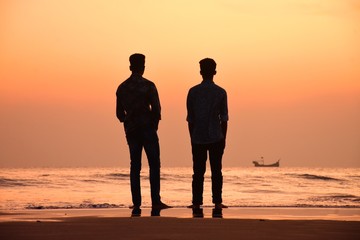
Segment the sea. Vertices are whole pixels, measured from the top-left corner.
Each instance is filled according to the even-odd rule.
[[[360,208],[360,168],[289,168],[285,167],[273,168],[254,168],[223,168],[223,203],[231,207],[272,207],[335,208]],[[129,169],[125,168],[29,168],[23,169],[7,168],[0,168],[0,210],[49,209],[82,209],[105,208],[127,208],[132,204],[129,179]],[[161,191],[162,201],[175,207],[185,207],[191,204],[192,168],[161,168]],[[141,175],[143,207],[151,207],[148,169],[143,169]],[[212,206],[211,195],[211,177],[209,169],[206,174],[204,186],[204,206]]]

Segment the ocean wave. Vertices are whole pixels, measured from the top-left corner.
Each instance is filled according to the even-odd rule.
[[[341,205],[320,204],[306,204],[282,205],[271,205],[262,204],[254,205],[248,204],[250,205],[243,204],[239,205],[233,205],[228,207],[250,208],[352,208],[359,209],[360,207],[356,205],[347,204]]]
[[[88,179],[85,179],[81,180],[82,182],[89,183],[105,183],[107,182],[102,180]]]
[[[335,205],[331,204],[295,204],[291,205],[287,204],[276,204],[278,205],[270,204],[229,204],[228,207],[231,208],[351,208],[358,209],[360,208],[358,205],[348,204],[339,204]],[[125,208],[129,207],[123,204],[95,203],[87,204],[59,205],[44,205],[30,204],[25,207],[25,209],[34,210],[44,210],[49,209],[47,210],[66,209],[102,209]],[[187,208],[187,205],[172,205],[173,208]],[[205,208],[212,208],[214,205],[206,205],[206,204],[202,206]],[[142,208],[151,208],[151,206],[146,206],[146,205]]]
[[[111,174],[107,174],[106,177],[110,177],[121,178],[127,177],[126,178],[130,177],[130,174],[128,173],[109,173]]]
[[[52,175],[49,174],[41,174],[40,177],[48,177]]]
[[[69,204],[61,205],[63,204],[55,205],[44,205],[32,204],[28,204],[26,207],[25,205],[25,209],[59,209],[98,209],[117,208],[125,208],[126,206],[122,204],[99,203],[98,203],[83,203],[79,204]]]
[[[246,190],[242,192],[244,193],[259,194],[265,194],[272,193],[279,194],[284,192],[282,191],[277,190],[263,189],[256,189],[252,190]]]
[[[324,176],[311,174],[287,174],[290,175],[298,177],[305,179],[313,180],[317,180],[332,181],[341,181],[343,180],[331,177]]]
[[[351,178],[360,179],[360,175],[350,175],[349,178]]]
[[[3,187],[21,187],[28,186],[32,185],[27,181],[29,180],[21,179],[12,179],[4,178],[0,178],[0,186]]]
[[[126,208],[131,201],[129,169],[122,169],[112,168],[110,169],[54,169],[50,171],[38,169],[21,170],[23,169],[8,170],[0,172],[0,209],[30,209],[103,208]],[[224,196],[225,204],[234,207],[341,207],[345,208],[352,207],[360,208],[360,200],[359,187],[360,181],[358,169],[342,170],[344,169],[288,169],[284,168],[273,171],[262,172],[249,170],[224,172]],[[191,196],[191,177],[192,169],[166,169],[162,170],[161,186],[164,202],[180,207],[187,205]],[[143,207],[151,207],[150,190],[148,169],[144,167],[141,177],[144,198]],[[206,172],[204,187],[204,203],[211,206],[211,182],[210,171]]]
[[[360,203],[360,197],[355,195],[347,194],[332,194],[330,195],[322,196],[318,196],[309,198],[309,200],[316,202],[316,201],[323,202],[342,203]]]
[[[172,174],[165,173],[161,173],[161,177],[168,179],[184,179],[184,178],[188,179],[192,177],[192,174],[179,174],[173,173],[175,174],[171,173]]]

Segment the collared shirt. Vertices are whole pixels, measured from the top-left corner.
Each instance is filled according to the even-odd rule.
[[[144,127],[153,127],[157,129],[158,122],[161,118],[161,108],[158,93],[156,87],[154,83],[144,78],[138,74],[132,74],[129,78],[119,85],[116,94],[117,98],[116,111],[117,118],[124,123],[125,132],[129,133],[137,129]]]
[[[193,130],[192,128],[191,139],[192,143],[201,144],[213,143],[220,141],[224,138],[221,126],[221,122],[228,121],[228,117],[227,94],[225,90],[217,85],[212,81],[206,80],[191,88],[188,93],[187,100],[187,121],[192,124]]]

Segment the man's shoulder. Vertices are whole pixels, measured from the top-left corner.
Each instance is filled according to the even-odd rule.
[[[224,93],[226,94],[226,90],[218,85],[214,83],[213,83],[210,85],[205,85],[201,83],[199,84],[198,84],[194,86],[189,89],[189,92],[195,92],[199,91],[208,90],[212,91],[214,90],[219,92]]]
[[[194,86],[189,89],[189,92],[197,91],[197,90],[202,88],[201,84],[201,83]]]
[[[216,84],[214,84],[214,87],[220,92],[222,92],[226,94],[226,90],[218,85]]]
[[[130,76],[130,77],[121,83],[118,88],[122,88],[135,84],[140,84],[138,83],[142,84],[155,86],[154,82],[151,81],[143,77],[139,78],[135,80]]]
[[[152,86],[155,87],[156,86],[155,83],[150,80],[146,79],[147,78],[142,77],[142,79],[146,85]]]
[[[117,89],[117,93],[118,92],[124,89],[125,87],[126,89],[126,87],[129,83],[130,78],[127,79],[121,83],[119,85]]]
[[[121,92],[123,93],[131,90],[132,89],[151,89],[155,88],[156,90],[156,86],[155,83],[147,79],[142,77],[133,81],[135,80],[131,78],[133,77],[129,77],[129,78],[122,82],[118,87],[116,92],[117,92],[118,95],[120,91]]]

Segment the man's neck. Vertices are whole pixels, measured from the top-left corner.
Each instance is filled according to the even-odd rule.
[[[132,72],[132,74],[133,76],[142,77],[143,74],[138,72]]]
[[[213,82],[213,76],[208,76],[204,77],[203,75],[203,81],[206,82]]]

